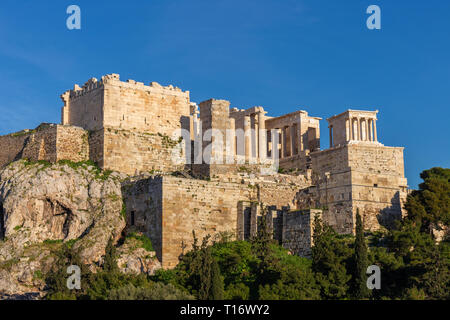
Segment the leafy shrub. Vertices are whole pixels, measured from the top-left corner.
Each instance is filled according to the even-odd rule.
[[[193,296],[177,288],[171,284],[155,283],[150,285],[142,287],[137,287],[132,284],[129,284],[120,288],[111,290],[108,297],[109,300],[194,300]]]
[[[151,239],[144,235],[139,234],[134,232],[130,232],[126,237],[126,238],[130,238],[138,240],[141,244],[140,248],[141,247],[148,251],[154,251],[152,246]]]

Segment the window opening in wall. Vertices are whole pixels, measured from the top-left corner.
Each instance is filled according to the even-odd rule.
[[[135,212],[133,211],[131,211],[130,217],[130,221],[131,225],[135,225]]]

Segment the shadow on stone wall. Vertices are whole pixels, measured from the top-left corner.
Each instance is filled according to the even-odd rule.
[[[21,149],[14,158],[13,161],[14,162],[22,159],[23,157],[23,153],[26,147],[27,146],[30,139],[30,137],[28,136],[24,139],[23,144],[23,145]]]
[[[142,179],[132,182],[123,183],[121,187],[123,201],[126,214],[126,226],[124,230],[124,236],[129,232],[140,232],[146,235],[151,241],[154,250],[155,250],[157,259],[162,262],[162,177],[155,177]]]
[[[397,191],[394,196],[391,200],[391,206],[385,208],[381,210],[379,214],[377,216],[378,223],[382,226],[388,229],[392,229],[395,225],[395,221],[400,220],[401,220],[402,216],[402,211],[399,191]]]

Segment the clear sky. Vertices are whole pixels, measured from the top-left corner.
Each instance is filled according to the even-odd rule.
[[[61,102],[59,95],[77,83],[81,85],[90,78],[118,72],[123,80],[132,79],[147,83],[155,81],[165,85],[172,84],[191,92],[191,101],[198,102],[211,98],[230,100],[233,107],[264,106],[270,115],[279,115],[301,109],[307,110],[310,115],[324,118],[321,124],[322,149],[328,148],[328,129],[325,119],[348,109],[379,110],[378,139],[387,146],[405,146],[406,175],[413,189],[420,181],[419,172],[432,166],[450,167],[449,117],[450,113],[450,1],[440,0],[297,0],[208,0],[151,1],[137,0],[118,1],[50,0],[45,1],[1,0],[0,5],[0,135],[36,126],[42,122],[59,122]],[[81,30],[68,30],[66,26],[66,8],[74,3],[81,8]],[[373,3],[381,8],[381,30],[369,30],[366,26],[366,9]]]

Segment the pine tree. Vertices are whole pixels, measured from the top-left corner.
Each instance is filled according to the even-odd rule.
[[[366,272],[368,264],[367,250],[367,246],[365,241],[362,221],[358,207],[356,215],[356,228],[355,251],[354,255],[355,269],[354,279],[355,283],[355,298],[360,299],[366,299],[369,295],[369,291],[367,287],[367,277]]]
[[[439,243],[433,234],[433,229],[436,228],[444,230],[449,228],[450,220],[450,168],[433,168],[423,171],[420,176],[425,181],[419,185],[419,189],[412,192],[408,197],[405,206],[407,213],[406,217],[398,224],[397,230],[391,230],[389,237],[389,249],[398,257],[403,260],[404,265],[398,270],[399,278],[396,282],[397,296],[406,297],[401,294],[407,291],[411,294],[419,291],[425,299],[448,299],[449,294],[447,289],[450,285],[450,255],[449,232]]]
[[[352,277],[347,272],[347,260],[351,258],[351,251],[346,244],[341,241],[336,233],[331,227],[324,223],[316,216],[314,222],[314,229],[313,238],[314,244],[312,248],[312,269],[315,273],[316,280],[320,286],[321,292],[321,296],[325,299],[342,299],[348,297],[349,281]]]

